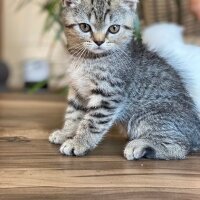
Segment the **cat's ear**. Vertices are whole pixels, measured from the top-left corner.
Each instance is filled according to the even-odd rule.
[[[81,3],[81,0],[62,0],[62,4],[65,9],[65,7],[69,7],[73,8],[77,6],[77,5]]]
[[[139,3],[139,0],[121,0],[123,5],[130,8],[131,10],[136,11],[138,3]]]

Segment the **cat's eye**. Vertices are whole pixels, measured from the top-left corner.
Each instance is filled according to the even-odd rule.
[[[79,23],[79,26],[81,30],[82,31],[86,33],[91,31],[91,29],[90,25],[89,25],[85,23],[81,23],[80,25]]]
[[[108,30],[110,33],[115,34],[119,32],[120,30],[120,25],[114,25],[110,26]]]

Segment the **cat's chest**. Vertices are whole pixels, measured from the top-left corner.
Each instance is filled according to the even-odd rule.
[[[83,68],[79,67],[72,67],[67,70],[67,80],[68,84],[76,90],[81,96],[85,98],[89,97],[92,89],[93,89],[94,85],[92,83],[89,78],[89,74],[87,74],[87,73]]]

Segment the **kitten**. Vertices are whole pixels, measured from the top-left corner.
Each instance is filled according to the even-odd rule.
[[[181,76],[185,79],[186,85],[196,105],[200,114],[200,47],[198,46],[186,44],[183,37],[183,33],[184,29],[176,24],[160,23],[162,24],[156,24],[149,27],[144,30],[143,35],[143,39],[144,43],[148,46],[149,50],[157,52],[161,57],[165,58],[167,62],[180,72]]]
[[[130,141],[125,148],[124,155],[128,160],[142,159],[143,157],[155,159],[184,159],[188,153],[199,149],[200,145],[200,122],[193,102],[186,89],[178,73],[162,59],[155,54],[148,51],[144,47],[133,40],[133,25],[137,0],[63,0],[64,10],[64,19],[66,34],[68,41],[68,51],[74,56],[74,61],[68,69],[68,79],[71,90],[68,99],[68,106],[65,117],[65,124],[62,130],[55,131],[51,134],[49,139],[51,143],[61,144],[60,152],[68,156],[83,156],[89,151],[97,147],[112,126],[117,123],[122,124],[127,133],[128,137]]]

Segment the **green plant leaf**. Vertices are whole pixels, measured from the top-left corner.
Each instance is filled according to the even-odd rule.
[[[41,82],[40,82],[36,84],[31,88],[29,89],[29,93],[32,94],[37,92],[42,88],[48,83],[48,80],[46,80]]]

